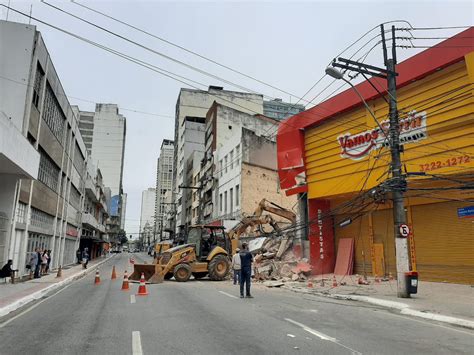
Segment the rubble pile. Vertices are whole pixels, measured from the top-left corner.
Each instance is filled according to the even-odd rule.
[[[292,249],[294,239],[291,235],[274,238],[264,238],[266,237],[257,238],[249,243],[249,249],[255,255],[254,262],[254,272],[255,281],[267,281],[266,284],[271,287],[276,287],[281,286],[283,282],[294,281],[306,281],[311,271],[311,267],[306,258],[297,258]],[[275,282],[268,282],[269,281],[277,281]]]

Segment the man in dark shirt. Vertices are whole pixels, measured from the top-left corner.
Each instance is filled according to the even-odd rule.
[[[16,270],[12,269],[12,265],[13,263],[11,259],[3,266],[3,267],[0,271],[0,278],[5,278],[5,282],[7,277],[11,277],[12,283],[14,283],[14,273],[18,271],[19,270]]]
[[[246,298],[253,298],[250,293],[251,273],[253,258],[252,254],[249,252],[247,243],[242,243],[242,249],[239,254],[241,259],[241,267],[240,290],[240,298],[244,298],[244,283],[246,288]]]

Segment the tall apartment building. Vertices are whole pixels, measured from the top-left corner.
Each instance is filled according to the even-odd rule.
[[[166,214],[171,211],[174,211],[174,207],[171,200],[166,197],[172,194],[173,185],[174,149],[174,143],[172,140],[164,139],[161,145],[160,151],[160,155],[157,162],[156,191],[155,210],[155,217],[154,228],[157,234],[161,237],[166,223]]]
[[[174,167],[175,177],[173,191],[174,189],[174,195],[173,199],[176,204],[176,231],[178,232],[180,225],[184,225],[187,219],[183,196],[183,189],[180,188],[183,184],[185,180],[185,171],[186,163],[190,155],[195,151],[204,151],[204,141],[205,121],[207,113],[214,101],[238,110],[251,114],[263,114],[263,96],[259,94],[253,94],[223,90],[223,87],[210,86],[208,91],[188,89],[181,89],[177,100],[175,122],[175,138]]]
[[[13,259],[13,266],[24,276],[27,272],[25,266],[35,248],[50,249],[52,253],[51,268],[74,263],[81,233],[82,212],[84,197],[84,185],[86,149],[79,130],[77,119],[68,101],[40,32],[32,25],[4,21],[0,22],[0,125],[0,264],[4,263],[6,259]]]
[[[104,185],[101,172],[93,164],[89,156],[86,163],[85,194],[84,205],[82,219],[82,233],[80,243],[80,248],[83,249],[87,247],[89,250],[89,254],[93,259],[102,255],[109,246],[109,239],[106,228],[108,213],[108,206],[110,198],[110,194]]]
[[[141,211],[140,218],[140,225],[139,229],[140,237],[144,244],[149,245],[156,237],[154,229],[155,202],[156,198],[156,188],[149,188],[146,190],[142,191]]]
[[[240,219],[242,211],[248,214],[252,214],[259,201],[264,197],[268,198],[276,203],[281,203],[281,197],[278,192],[276,165],[276,143],[265,137],[268,133],[277,130],[279,121],[262,115],[252,115],[215,102],[207,113],[206,122],[205,158],[201,166],[201,190],[200,205],[202,217],[202,223],[209,223],[222,220]],[[251,194],[241,194],[244,190],[242,183],[253,180],[256,185],[261,185],[260,189],[253,189]],[[259,168],[263,172],[256,174],[251,171]],[[243,200],[242,196],[245,196],[245,209],[242,209]],[[270,183],[271,179],[265,177],[273,176],[275,183]],[[251,191],[248,187],[245,192]]]
[[[300,104],[293,104],[281,101],[282,99],[277,98],[269,101],[263,101],[263,113],[265,116],[279,120],[283,120],[298,113],[305,111],[305,106]]]
[[[78,107],[74,105],[74,109],[79,118],[79,128],[92,161],[95,166],[101,171],[104,185],[110,188],[112,196],[110,210],[110,223],[112,235],[118,232],[124,225],[126,205],[126,197],[123,192],[123,172],[126,131],[126,118],[120,113],[117,104],[105,104],[97,103],[94,112],[80,111]]]

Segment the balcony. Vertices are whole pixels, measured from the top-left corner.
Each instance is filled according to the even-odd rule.
[[[104,225],[99,223],[94,216],[86,212],[85,211],[82,215],[82,224],[83,224],[98,231],[102,233],[105,233],[106,230]]]
[[[85,187],[86,193],[93,201],[94,202],[98,202],[97,190],[95,185],[92,179],[86,179],[85,183]]]

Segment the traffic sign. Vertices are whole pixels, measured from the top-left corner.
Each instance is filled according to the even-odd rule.
[[[410,230],[409,226],[405,224],[401,224],[399,228],[400,236],[405,238],[409,236],[410,232]]]

